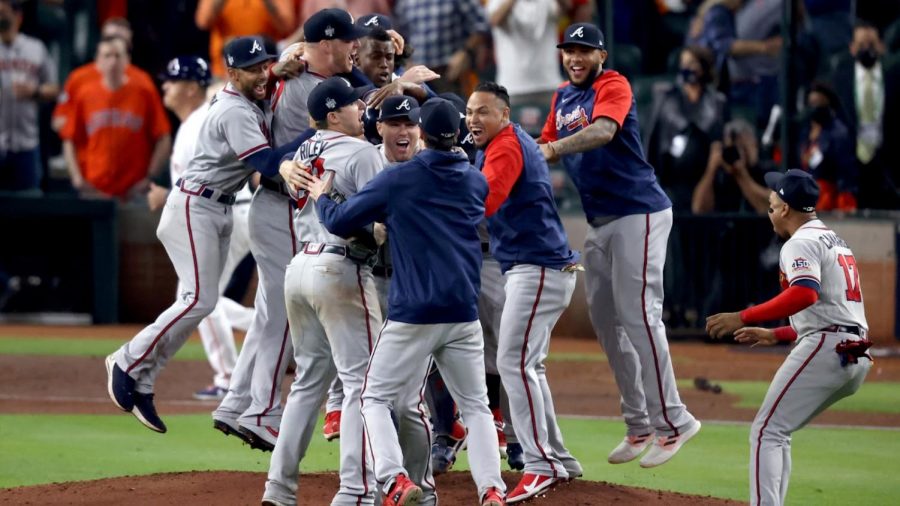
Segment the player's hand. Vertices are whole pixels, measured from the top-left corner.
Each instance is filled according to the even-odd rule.
[[[450,82],[455,82],[462,76],[464,72],[470,68],[470,64],[475,62],[469,62],[469,56],[466,50],[462,49],[454,52],[448,63],[446,73],[446,80]]]
[[[765,54],[772,56],[778,56],[782,48],[783,40],[781,36],[775,36],[770,38],[763,41],[764,46],[765,50]]]
[[[368,99],[367,106],[376,109],[380,108],[381,103],[389,96],[402,95],[402,81],[396,80],[375,91]]]
[[[744,326],[744,322],[740,319],[740,313],[736,312],[724,313],[717,314],[707,317],[706,322],[706,332],[712,337],[718,339],[733,333]]]
[[[752,347],[759,345],[770,346],[777,343],[774,330],[757,327],[744,327],[739,329],[734,333],[734,337],[737,342],[744,343],[750,342]]]
[[[156,211],[162,208],[166,201],[169,193],[169,190],[156,184],[151,182],[149,191],[147,194],[147,200],[150,211]]]
[[[301,181],[298,187],[306,190],[313,201],[317,201],[321,195],[327,194],[331,191],[334,175],[334,171],[327,171],[322,179],[309,172],[301,171],[298,174]]]
[[[24,81],[17,81],[12,84],[13,95],[19,100],[28,99],[35,99],[38,91],[38,84],[36,83]]]
[[[550,144],[552,143],[544,143],[538,145],[545,159],[549,163],[555,163],[559,161],[560,157]]]
[[[308,168],[296,161],[290,160],[286,160],[281,163],[279,167],[279,173],[285,182],[291,187],[296,189],[301,187],[301,183],[304,181],[300,175],[302,173],[308,172]]]
[[[292,56],[275,64],[272,69],[273,74],[280,79],[291,79],[297,77],[306,71],[306,62],[295,52]],[[302,54],[302,48],[299,53]]]
[[[373,235],[378,246],[382,246],[386,242],[387,238],[387,233],[385,224],[375,222],[373,228]]]
[[[424,65],[416,65],[406,70],[403,75],[398,77],[396,81],[409,82],[417,84],[422,84],[435,79],[440,78],[440,74],[435,72]]]
[[[405,46],[405,42],[403,38],[399,33],[392,29],[387,31],[388,35],[390,36],[394,46],[395,50],[395,54],[399,56],[403,53]]]

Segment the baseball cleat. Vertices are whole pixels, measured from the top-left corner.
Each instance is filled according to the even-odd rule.
[[[525,466],[524,453],[520,443],[509,443],[507,449],[507,462],[511,470],[522,471]]]
[[[635,459],[643,453],[646,448],[652,444],[654,439],[652,433],[640,435],[630,435],[625,437],[611,452],[608,456],[608,462],[611,464],[620,464],[629,462]]]
[[[134,406],[132,413],[141,423],[151,430],[161,433],[167,433],[166,426],[157,413],[153,400],[155,394],[146,394],[133,392]]]
[[[506,504],[503,494],[494,487],[492,487],[482,496],[481,503],[482,506],[505,506]]]
[[[453,443],[447,436],[438,436],[432,446],[431,452],[432,468],[433,475],[437,475],[449,472],[455,462],[457,452]]]
[[[557,485],[560,481],[558,478],[526,472],[523,476],[513,492],[508,495],[506,501],[510,504],[521,502],[539,495]]]
[[[219,401],[223,399],[227,393],[228,389],[219,387],[215,385],[209,385],[209,386],[194,393],[193,395],[194,399],[206,401]]]
[[[502,459],[507,459],[507,450],[508,446],[506,437],[504,433],[504,429],[505,425],[502,419],[502,415],[500,409],[494,409],[492,412],[495,427],[497,432],[499,451]]]
[[[134,402],[133,393],[136,382],[116,364],[114,357],[112,354],[105,358],[105,365],[108,379],[107,384],[109,397],[118,408],[126,412],[131,412],[134,407]]]
[[[272,499],[266,499],[264,498],[261,502],[261,506],[291,506],[287,504],[289,503],[285,503]]]
[[[245,443],[250,445],[250,441],[239,429],[239,427],[235,419],[215,418],[213,420],[213,428],[220,431],[227,436],[235,436]]]
[[[270,452],[274,450],[278,435],[278,430],[269,426],[247,426],[239,425],[238,430],[243,434],[251,448],[260,450],[266,452]]]
[[[340,437],[340,433],[341,411],[332,411],[327,413],[326,414],[323,429],[323,436],[327,441],[331,441]]]
[[[421,498],[423,493],[422,489],[416,485],[404,474],[397,475],[393,484],[385,495],[382,504],[384,506],[407,506],[416,505]]]
[[[698,433],[701,427],[701,423],[695,420],[693,425],[677,436],[663,436],[656,438],[649,450],[640,461],[640,466],[644,468],[652,468],[663,464],[670,460],[686,442]]]

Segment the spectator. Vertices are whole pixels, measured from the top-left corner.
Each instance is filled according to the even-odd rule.
[[[484,55],[489,27],[484,9],[479,0],[397,0],[394,11],[401,31],[416,50],[414,57],[415,62],[422,64],[440,74],[441,78],[429,83],[438,93],[450,91],[462,95],[463,84],[462,79],[467,70],[475,68]]]
[[[62,130],[71,111],[71,104],[82,90],[95,90],[102,80],[102,75],[95,60],[74,69],[67,78],[57,104],[53,112],[51,126],[57,133]],[[133,34],[129,22],[123,18],[113,18],[106,21],[102,28],[102,38],[117,37],[125,41],[130,53]],[[125,66],[125,74],[128,81],[139,86],[147,91],[159,95],[156,86],[150,75],[130,62],[130,57],[126,55],[129,59]]]
[[[25,191],[34,193],[39,190],[42,173],[39,144],[38,102],[53,100],[58,93],[56,70],[43,44],[37,39],[18,33],[23,20],[20,2],[13,0],[0,0],[0,91],[0,173],[0,190],[21,192]]]
[[[298,2],[299,6],[299,16],[298,21],[301,26],[307,19],[320,10],[328,8],[339,8],[348,11],[354,19],[373,13],[382,14],[388,14],[391,12],[389,0],[302,0]]]
[[[549,104],[558,85],[563,80],[560,71],[558,51],[555,47],[557,40],[557,27],[560,11],[560,0],[488,0],[487,7],[494,43],[494,51],[497,69],[497,82],[508,89],[511,107],[526,103]]]
[[[807,115],[803,122],[800,140],[800,158],[801,168],[812,173],[821,188],[816,208],[819,212],[833,210],[852,211],[857,208],[857,199],[859,174],[853,153],[853,139],[848,128],[836,110],[840,107],[837,96],[831,87],[823,83],[814,83],[807,96]]]
[[[696,187],[704,173],[712,165],[715,153],[720,153],[723,128],[728,116],[726,97],[711,86],[715,79],[712,56],[707,49],[697,46],[692,46],[682,50],[680,57],[680,69],[677,82],[661,92],[656,98],[650,122],[650,133],[647,140],[648,161],[656,169],[660,182],[672,201],[674,213],[690,213],[692,198]]]
[[[290,0],[199,0],[194,20],[199,28],[210,32],[210,61],[213,75],[219,78],[225,78],[225,67],[222,50],[226,42],[235,37],[251,35],[264,35],[277,40],[293,32],[296,26],[294,2]]]
[[[128,61],[126,41],[117,37],[104,37],[97,46],[96,63],[102,77],[99,86],[93,87],[90,93],[78,93],[70,102],[71,113],[60,133],[63,143],[63,152],[73,187],[85,196],[114,196],[126,201],[142,195],[149,187],[148,175],[156,175],[162,170],[171,148],[170,125],[158,95],[128,79],[125,70]]]
[[[764,173],[777,170],[773,163],[761,159],[759,142],[754,127],[744,119],[735,119],[725,124],[722,148],[713,150],[707,169],[694,191],[692,209],[695,214],[718,213],[748,213],[765,214],[768,208],[768,198],[770,191],[764,184]]]
[[[736,60],[747,57],[762,55],[776,56],[781,47],[781,37],[771,33],[771,2],[780,3],[781,0],[765,0],[750,3],[740,17],[740,24],[735,18],[735,14],[744,4],[745,0],[706,0],[700,7],[691,23],[687,38],[688,45],[695,44],[705,47],[713,52],[715,59],[715,69],[719,76],[719,90],[730,92],[730,83],[733,77],[740,83],[742,79],[749,79],[749,90],[745,90],[738,86],[738,91],[746,102],[755,101],[755,92],[763,92],[762,85],[753,81],[753,76],[741,74],[742,68],[736,68],[738,76],[730,76],[729,58]],[[768,111],[761,107],[756,110],[761,111],[764,116]],[[764,29],[757,34],[756,28]],[[753,23],[759,23],[759,28]]]
[[[855,144],[855,155],[859,165],[860,185],[860,206],[867,208],[897,208],[899,204],[895,181],[889,168],[897,162],[891,162],[890,149],[897,149],[884,143],[889,137],[889,126],[900,120],[897,116],[900,82],[897,65],[892,68],[884,64],[885,48],[877,30],[874,26],[865,22],[858,22],[853,31],[853,36],[848,52],[838,58],[830,80],[834,84],[836,92],[846,116],[846,125]]]
[[[780,63],[782,6],[785,0],[755,0],[744,2],[743,6],[735,13],[735,30],[736,40],[732,46],[728,60],[729,98],[732,103],[744,105],[757,117],[756,126],[761,127],[768,118],[772,107],[778,102],[779,96],[778,78],[780,71]],[[801,50],[795,46],[795,51]]]

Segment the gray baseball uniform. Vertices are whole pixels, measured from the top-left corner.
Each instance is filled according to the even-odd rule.
[[[36,85],[57,82],[56,68],[41,40],[19,33],[10,45],[0,44],[0,123],[0,152],[19,152],[35,149],[39,142],[38,113],[38,101],[31,99],[21,99],[14,97],[13,84],[26,83]]]
[[[254,169],[243,163],[243,159],[270,146],[267,133],[269,120],[265,111],[238,93],[230,84],[217,94],[201,127],[194,155],[177,188],[170,193],[161,217],[157,235],[165,247],[179,278],[179,295],[177,301],[113,355],[118,366],[136,380],[135,392],[152,394],[156,376],[202,320],[214,309],[219,297],[219,282],[228,251],[233,219],[231,205],[233,194],[245,185]]]
[[[819,298],[814,304],[792,316],[790,322],[798,337],[798,342],[776,374],[752,425],[750,435],[750,503],[756,505],[784,505],[791,469],[791,435],[837,401],[853,394],[859,389],[872,365],[871,359],[861,358],[855,364],[838,354],[836,348],[842,341],[857,341],[866,337],[868,327],[864,312],[862,293],[855,259],[847,244],[819,220],[812,220],[800,227],[782,247],[779,266],[786,287],[805,279],[819,285]]]
[[[259,280],[255,301],[256,313],[241,350],[228,394],[213,414],[213,418],[249,428],[272,442],[277,436],[282,414],[280,387],[281,381],[293,352],[284,300],[284,275],[286,267],[298,250],[299,242],[293,223],[295,204],[284,188],[280,176],[270,180],[263,180],[252,201],[250,215],[252,252],[257,263]],[[325,78],[315,73],[305,73],[297,78],[280,82],[272,100],[272,131],[277,146],[294,139],[309,127],[307,100],[310,91]]]
[[[299,200],[296,228],[303,245],[286,270],[284,294],[298,371],[285,406],[282,425],[272,457],[264,497],[287,503],[296,502],[298,463],[304,455],[317,419],[320,405],[336,373],[342,379],[344,398],[340,428],[340,488],[331,504],[373,504],[375,488],[371,462],[366,446],[358,402],[369,356],[382,320],[371,268],[348,258],[345,253],[349,241],[330,233],[320,224],[314,205],[304,197]],[[355,194],[383,168],[383,161],[376,148],[364,141],[324,129],[301,145],[295,158],[321,176],[325,171],[334,171],[333,189],[346,197]]]

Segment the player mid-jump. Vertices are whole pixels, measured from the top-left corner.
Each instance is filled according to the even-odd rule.
[[[784,174],[773,172],[765,175],[766,182],[772,190],[769,199],[769,216],[776,234],[788,240],[781,249],[780,268],[783,292],[771,300],[738,313],[722,313],[707,318],[707,330],[712,337],[719,338],[734,332],[737,341],[770,345],[782,340],[798,342],[776,374],[752,425],[750,436],[750,502],[754,505],[784,505],[791,469],[791,435],[838,400],[853,394],[859,389],[872,365],[872,358],[865,352],[871,345],[867,338],[867,327],[858,270],[853,254],[845,242],[816,217],[815,208],[819,190],[814,178],[806,172],[794,169]],[[782,319],[790,316],[790,325],[772,330],[747,326],[755,323]]]

